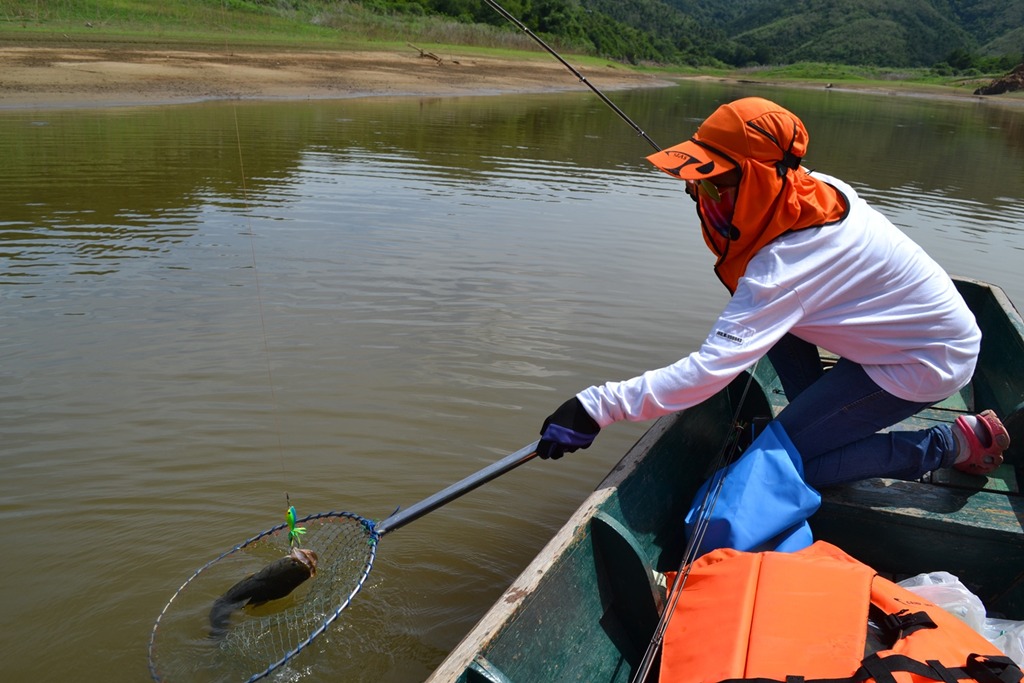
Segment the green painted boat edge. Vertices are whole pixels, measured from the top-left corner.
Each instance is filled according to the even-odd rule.
[[[656,587],[658,573],[674,569],[682,546],[682,515],[721,443],[747,375],[702,405],[658,420],[629,451],[427,681],[490,682],[559,680],[628,681],[650,629],[642,615],[648,606],[628,606]],[[989,606],[1007,618],[1024,618],[1024,503],[1018,495],[975,477],[951,477],[944,486],[879,478],[824,491],[822,508],[811,521],[816,537],[834,542],[880,571],[896,576],[943,569],[959,575]],[[926,427],[938,420],[951,421],[960,412],[991,407],[1007,418],[1015,442],[1004,467],[1012,475],[1023,461],[1024,321],[1000,288],[979,281],[956,277],[956,282],[986,332],[975,383],[970,389],[909,421],[910,426]],[[767,363],[758,365],[741,420],[777,413],[784,405],[773,370]],[[674,539],[656,521],[640,522],[637,517],[648,513],[676,523]],[[644,496],[675,498],[655,512],[642,506]],[[624,536],[612,551],[601,551],[612,531]],[[648,605],[656,608],[659,597],[655,592]]]

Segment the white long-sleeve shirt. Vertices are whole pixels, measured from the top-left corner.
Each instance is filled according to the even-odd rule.
[[[648,420],[690,407],[712,396],[765,354],[787,332],[863,366],[869,377],[892,395],[914,402],[934,402],[948,397],[967,384],[973,373],[982,337],[973,315],[943,269],[911,240],[840,180],[817,174],[844,194],[850,207],[847,218],[837,224],[786,233],[759,251],[751,260],[733,296],[700,349],[670,365],[625,381],[590,387],[576,395],[601,428],[619,420]]]

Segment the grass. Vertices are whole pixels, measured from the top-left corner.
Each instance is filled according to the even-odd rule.
[[[359,3],[346,1],[302,0],[287,2],[283,0],[187,0],[177,2],[152,0],[0,0],[0,41],[11,43],[33,43],[68,40],[78,43],[149,42],[158,45],[180,44],[242,47],[249,46],[290,47],[296,49],[349,49],[381,43],[401,44],[414,40],[434,44],[480,46],[500,49],[533,51],[534,45],[526,35],[482,25],[469,25],[441,18],[410,15],[383,15],[371,12]]]
[[[891,68],[868,66],[858,66],[818,63],[797,63],[790,65],[741,69],[732,72],[734,77],[751,80],[826,85],[830,83],[836,87],[875,88],[893,90],[912,87],[916,91],[932,91],[939,92],[952,90],[973,92],[977,88],[1004,74],[973,75],[968,77],[939,74],[929,68]]]
[[[241,46],[254,45],[309,47],[344,46],[346,37],[315,20],[313,16],[289,16],[271,12],[233,0],[192,0],[188,2],[169,2],[133,0],[0,0],[0,40],[7,42],[27,42],[72,41],[77,44],[88,43],[149,42],[157,46],[180,43]]]
[[[0,44],[134,45],[157,48],[206,46],[219,49],[287,49],[300,50],[405,49],[408,41],[440,54],[477,54],[510,59],[534,59],[543,54],[529,37],[514,29],[475,24],[466,24],[442,18],[410,14],[385,15],[369,11],[360,3],[341,0],[0,0]],[[639,67],[622,64],[623,68],[680,76],[705,75],[761,81],[826,84],[838,86],[972,90],[1003,74],[982,75],[969,78],[939,75],[929,69],[893,69],[814,63],[802,63],[784,66],[743,69],[720,69],[649,65]],[[572,54],[572,60],[581,65],[608,64],[608,60]],[[554,44],[559,53],[566,49]]]

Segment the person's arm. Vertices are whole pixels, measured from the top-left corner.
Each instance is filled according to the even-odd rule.
[[[621,420],[639,421],[652,419],[696,405],[721,389],[770,350],[775,343],[802,318],[802,310],[797,293],[744,279],[700,349],[669,366],[646,372],[629,380],[593,386],[576,395],[587,412],[601,428]]]

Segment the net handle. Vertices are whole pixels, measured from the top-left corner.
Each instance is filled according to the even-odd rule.
[[[536,457],[539,440],[530,444],[429,497],[403,510],[398,511],[375,525],[374,532],[378,537],[396,529],[400,528],[490,481],[514,469]]]

